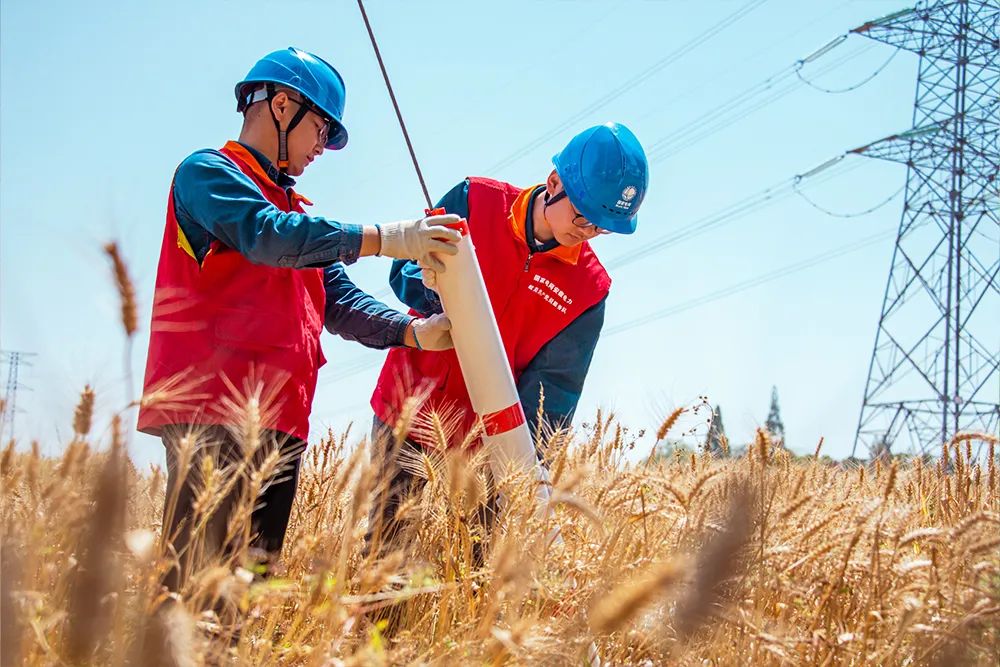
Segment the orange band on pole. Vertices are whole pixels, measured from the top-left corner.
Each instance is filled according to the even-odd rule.
[[[525,423],[526,419],[521,404],[518,402],[502,410],[481,416],[482,418],[486,435],[493,436],[507,432],[516,428]]]

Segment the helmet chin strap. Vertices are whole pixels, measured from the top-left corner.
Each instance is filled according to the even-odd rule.
[[[275,84],[271,83],[266,83],[266,100],[268,104],[268,108],[275,126],[278,136],[278,154],[277,165],[281,173],[287,175],[288,165],[287,136],[301,121],[309,111],[308,104],[299,103],[297,111],[290,121],[288,125],[287,129],[282,129],[279,121],[276,117],[273,109],[272,102],[277,93]]]
[[[543,200],[544,203],[543,208],[543,216],[547,221],[547,211],[548,207],[560,201],[568,196],[566,190],[564,189],[554,195],[550,195],[547,191],[544,195]]]

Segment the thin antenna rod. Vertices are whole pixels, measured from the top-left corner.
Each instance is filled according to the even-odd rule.
[[[375,37],[362,0],[357,1],[382,74],[386,85],[414,167],[427,204],[427,209],[432,209],[433,205],[420,167],[393,89]]]

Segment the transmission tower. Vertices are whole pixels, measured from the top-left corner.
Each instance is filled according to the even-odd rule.
[[[912,129],[859,148],[854,153],[907,164],[906,197],[886,288],[852,456],[860,444],[872,450],[891,446],[895,451],[928,452],[959,431],[974,430],[995,433],[1000,422],[1000,222],[997,192],[1000,77],[998,30],[1000,7],[995,0],[938,0],[866,23],[852,32],[920,55]]]
[[[0,417],[0,442],[2,442],[5,436],[14,437],[15,418],[18,411],[17,404],[17,393],[19,389],[31,389],[19,382],[19,366],[32,366],[28,358],[37,354],[13,351],[1,351],[0,356],[0,362],[8,366],[6,389],[3,399],[2,419]]]

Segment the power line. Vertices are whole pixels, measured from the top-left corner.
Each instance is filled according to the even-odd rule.
[[[842,35],[806,57],[786,67],[740,93],[697,120],[654,143],[651,150],[654,160],[662,159],[696,143],[784,96],[803,83],[811,83],[800,76],[800,71],[805,64],[813,61],[840,45],[848,36]],[[804,196],[798,186],[804,178],[810,177],[841,160],[842,155],[815,169],[779,183],[698,220],[637,252],[631,252],[608,263],[609,268],[621,267],[752,213],[794,193]],[[629,88],[644,81],[691,49],[743,17],[766,0],[754,0],[658,61],[638,75],[604,96],[561,124],[500,161],[490,171],[498,170],[514,162],[584,116],[603,106]],[[378,359],[359,359],[341,369],[328,380],[334,382],[378,366],[382,360]],[[826,73],[865,52],[868,46],[845,56],[822,69],[819,74]],[[891,58],[860,84],[856,84],[855,88],[872,79],[886,67]],[[390,289],[384,288],[372,295],[381,300],[390,294]],[[878,206],[850,217],[870,213],[895,198],[898,192]],[[797,74],[802,81],[780,86],[793,74]],[[855,168],[857,163],[830,174],[824,180]],[[765,98],[756,100],[749,108],[739,108],[746,102],[769,92]],[[810,204],[827,214],[842,217],[820,207],[806,197]],[[749,287],[759,284],[751,280]]]
[[[807,58],[785,67],[703,114],[696,119],[651,144],[648,152],[652,163],[661,161],[690,147],[726,128],[741,121],[761,109],[788,95],[801,87],[801,83],[793,78]],[[860,56],[875,47],[868,44],[828,64],[818,71],[817,75],[825,74]],[[837,45],[843,41],[833,40]]]
[[[654,143],[650,150],[651,160],[656,161],[674,154],[735,123],[797,89],[802,82],[791,81],[791,85],[779,88],[764,100],[757,100],[751,108],[740,110],[740,105],[792,78],[803,66],[828,52],[848,38],[845,33],[812,54],[789,65],[682,128]],[[589,114],[605,105],[633,86],[644,81],[664,67],[674,61],[695,45],[718,33],[756,8],[756,4],[751,3],[726,18],[686,44],[655,63],[651,67],[578,112],[562,123],[509,155],[491,167],[490,171],[498,170],[510,165]],[[857,57],[870,49],[871,45],[866,46],[823,68],[816,75],[822,75]],[[884,65],[862,83],[869,81],[884,69]],[[724,117],[726,113],[736,111],[735,115],[729,118]],[[653,155],[658,147],[664,149],[657,155]],[[681,145],[669,146],[682,141]],[[689,136],[697,131],[697,136]],[[853,89],[864,84],[857,84]]]
[[[876,204],[868,208],[861,211],[849,213],[838,213],[821,206],[808,197],[798,186],[797,182],[794,186],[795,193],[816,210],[832,217],[841,218],[852,218],[865,216],[885,206],[897,198],[905,189],[905,184],[899,188],[887,198]]]
[[[702,217],[656,241],[645,244],[641,249],[628,251],[606,263],[606,267],[610,270],[618,269],[660,252],[665,249],[683,242],[741,218],[774,202],[791,192],[792,179],[788,179],[777,184],[764,189],[722,209]]]
[[[645,81],[692,50],[743,18],[767,0],[752,0],[693,38],[680,46],[641,72],[610,91],[590,104],[584,107],[556,126],[505,157],[490,167],[486,172],[494,173],[516,162],[529,153],[596,111],[602,108]]]
[[[930,452],[960,431],[996,432],[1000,421],[1000,349],[996,344],[996,313],[1000,311],[1000,245],[991,233],[1000,228],[1000,215],[989,203],[996,191],[996,177],[1000,167],[996,107],[1000,94],[1000,67],[997,60],[1000,7],[995,0],[932,0],[866,23],[851,31],[899,50],[904,49],[919,56],[911,128],[870,143],[853,152],[906,165],[906,193],[871,354],[852,455],[859,445],[871,449],[889,446],[895,451]]]
[[[608,328],[602,334],[607,337],[704,305],[802,271],[851,253],[892,237],[893,230],[882,232],[772,271],[701,296]],[[382,359],[361,361],[343,369],[332,377],[329,381],[338,381],[378,366],[382,363]]]
[[[801,33],[807,28],[827,18],[848,4],[850,0],[845,1],[827,9],[827,11],[794,29],[780,36],[768,35],[765,46],[742,58],[741,62],[745,64],[756,60],[765,53],[774,49],[779,45],[787,44],[791,39]],[[700,78],[700,84],[677,94],[672,94],[665,100],[669,105],[675,106],[678,101],[685,99],[692,94],[710,86],[718,88],[718,79],[732,72],[732,63],[727,63],[723,69],[715,71],[708,75]],[[660,113],[662,109],[655,107],[645,113],[636,117],[635,121],[640,121],[656,113]]]
[[[425,140],[453,133],[456,124],[461,123],[472,107],[482,104],[492,91],[510,88],[516,83],[524,80],[527,73],[537,69],[537,62],[532,62],[510,75],[507,79],[497,82],[493,82],[488,91],[481,90],[471,98],[463,96],[463,103],[456,114],[442,120],[438,118],[439,124],[435,129],[422,135]],[[617,0],[604,6],[604,11],[582,23],[573,31],[580,37],[589,38],[595,29],[603,31],[608,17],[614,14],[620,14],[624,0]],[[383,179],[385,170],[398,162],[398,158],[391,158],[366,171],[368,176],[354,183],[353,187],[357,188],[373,181]],[[550,61],[565,50],[563,45],[553,43],[552,47],[538,57],[542,61]]]
[[[738,108],[744,101],[752,98],[759,93],[771,89],[778,83],[790,77],[793,72],[794,65],[789,65],[769,76],[707,112],[699,114],[697,119],[652,142],[647,149],[652,159],[655,155],[661,149],[682,138],[722,116],[731,109]]]
[[[635,262],[690,239],[740,219],[769,206],[793,194],[796,183],[815,176],[832,167],[836,167],[815,182],[818,184],[840,176],[859,167],[861,161],[853,161],[844,166],[837,166],[845,156],[840,155],[805,173],[786,179],[700,218],[666,235],[658,240],[647,243],[642,249],[626,252],[606,263],[607,269],[617,269]]]
[[[794,186],[797,181],[815,177],[829,169],[830,171],[815,182],[820,183],[839,176],[860,166],[861,161],[853,161],[847,165],[834,169],[846,156],[842,154],[808,171],[765,189],[713,213],[697,220],[665,238],[651,244],[642,250],[625,254],[607,264],[609,269],[621,267],[705,232],[733,221],[771,204],[778,199],[794,193]],[[380,355],[374,358],[363,357],[355,359],[338,368],[336,372],[324,379],[324,384],[337,382],[380,366],[384,361],[384,357]]]
[[[603,332],[603,336],[612,336],[650,323],[712,302],[810,268],[856,251],[892,237],[894,232],[890,229],[852,243],[839,247],[809,258],[695,298],[608,328]]]
[[[797,67],[795,72],[800,81],[813,88],[821,92],[832,94],[840,94],[857,90],[878,76],[894,59],[901,51],[897,49],[871,74],[857,83],[847,87],[839,89],[831,89],[822,87],[807,79],[802,74],[801,67]]]

